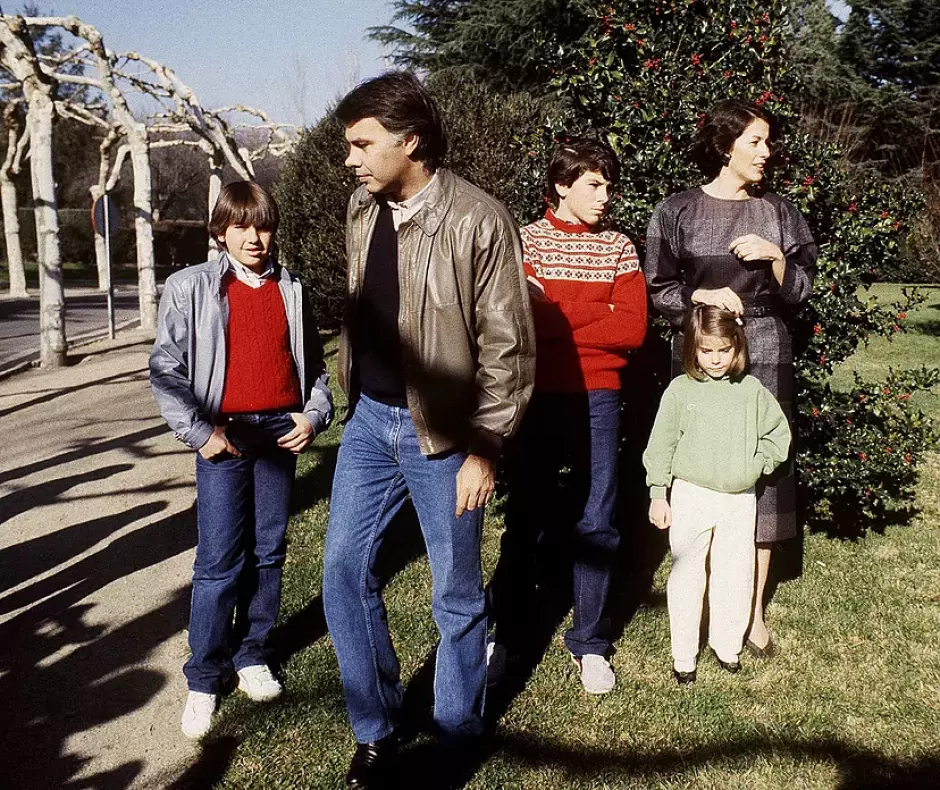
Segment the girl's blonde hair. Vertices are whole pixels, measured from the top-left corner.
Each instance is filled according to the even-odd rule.
[[[695,306],[687,313],[683,328],[684,338],[682,353],[682,362],[684,371],[689,377],[699,381],[705,381],[707,376],[700,368],[697,361],[697,350],[701,336],[711,336],[727,339],[735,350],[735,356],[728,373],[733,380],[745,375],[749,363],[746,338],[743,326],[733,312],[710,305],[700,304]]]

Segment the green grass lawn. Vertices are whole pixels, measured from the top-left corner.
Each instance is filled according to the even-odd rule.
[[[905,331],[889,338],[879,337],[873,338],[866,348],[861,349],[833,374],[833,386],[847,389],[851,386],[853,372],[857,372],[864,378],[874,380],[884,379],[890,367],[900,369],[921,367],[940,367],[940,286],[905,286],[894,284],[876,284],[871,289],[871,293],[882,303],[894,302],[902,298],[902,288],[916,288],[927,299],[901,323]],[[940,424],[940,397],[936,397],[939,393],[916,393],[911,400]]]
[[[825,788],[852,789],[940,787],[940,607],[940,458],[934,454],[922,472],[918,496],[920,512],[913,522],[852,543],[806,535],[800,577],[777,587],[768,616],[782,655],[768,662],[744,658],[744,671],[732,677],[703,656],[696,685],[681,689],[672,681],[664,591],[669,566],[660,539],[644,521],[626,525],[624,539],[635,570],[646,570],[653,586],[640,583],[642,604],[626,625],[613,660],[619,683],[614,693],[600,699],[585,696],[561,642],[564,620],[548,638],[546,651],[530,672],[510,678],[508,693],[491,695],[488,709],[502,714],[484,757],[465,766],[432,763],[429,737],[421,735],[401,753],[399,787],[556,790],[598,788]],[[239,788],[341,788],[353,745],[330,639],[325,633],[318,598],[331,473],[341,429],[336,424],[304,458],[299,472],[279,638],[287,654],[288,695],[276,704],[261,708],[234,694],[224,704],[220,721],[197,764],[177,786]],[[386,589],[390,626],[401,661],[407,708],[421,717],[427,714],[430,660],[437,639],[429,608],[430,575],[424,557],[406,564]],[[890,342],[875,341],[846,365],[874,378],[890,365],[940,365],[940,289],[930,289],[930,301],[909,318],[911,332]],[[484,552],[486,573],[491,573],[496,561],[501,523],[498,505],[487,515]],[[940,417],[940,395],[928,393],[920,402]],[[630,615],[635,609],[627,593],[619,598]],[[839,370],[836,383],[850,380]]]

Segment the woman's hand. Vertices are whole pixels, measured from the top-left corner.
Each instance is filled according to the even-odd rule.
[[[736,256],[744,261],[761,261],[765,260],[774,263],[785,262],[785,256],[778,246],[754,234],[749,234],[735,238],[729,245],[729,250]]]
[[[694,304],[706,304],[727,310],[739,317],[743,312],[743,305],[739,296],[732,290],[728,287],[717,289],[698,289],[693,292],[691,299]]]
[[[671,507],[665,499],[652,499],[649,510],[649,521],[660,530],[664,530],[670,527],[672,522],[672,516]]]

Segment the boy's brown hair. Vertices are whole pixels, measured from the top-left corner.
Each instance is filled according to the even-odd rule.
[[[700,368],[697,361],[697,351],[701,336],[713,336],[728,340],[735,351],[735,357],[729,370],[729,377],[736,380],[745,374],[749,364],[746,338],[742,323],[732,312],[712,305],[698,304],[687,313],[683,328],[684,339],[682,351],[682,363],[685,374],[698,381],[705,381],[708,377]]]
[[[274,197],[265,189],[256,183],[249,181],[238,181],[227,184],[223,187],[212,213],[208,226],[209,234],[218,241],[230,226],[254,227],[258,230],[264,230],[276,233],[279,223],[279,210]]]

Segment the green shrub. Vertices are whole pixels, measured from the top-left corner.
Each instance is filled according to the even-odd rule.
[[[355,179],[343,165],[346,155],[342,124],[329,113],[316,126],[303,131],[296,147],[285,159],[276,188],[281,214],[278,242],[281,262],[299,273],[308,285],[315,314],[321,329],[337,329],[341,323],[345,288],[345,221],[348,199],[355,186]]]

